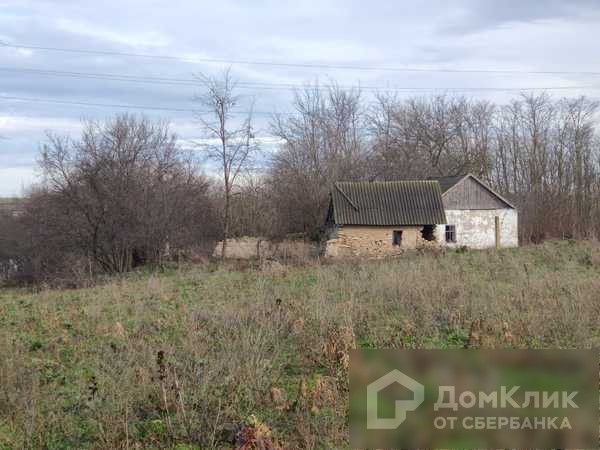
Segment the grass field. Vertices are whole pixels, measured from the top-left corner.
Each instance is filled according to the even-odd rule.
[[[443,255],[414,255],[390,261],[354,262],[282,268],[276,271],[242,270],[214,266],[188,267],[157,273],[137,273],[90,289],[57,291],[0,290],[0,448],[230,448],[247,444],[249,448],[346,448],[347,352],[354,347],[425,348],[500,347],[533,348],[580,348],[600,345],[600,247],[595,243],[566,241],[498,252],[454,252]]]

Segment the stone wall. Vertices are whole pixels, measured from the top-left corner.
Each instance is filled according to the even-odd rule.
[[[401,254],[404,250],[417,248],[446,246],[451,247],[467,247],[477,249],[491,248],[495,247],[495,217],[500,217],[500,238],[502,247],[518,247],[518,214],[516,210],[507,208],[491,210],[445,210],[446,216],[449,224],[456,226],[456,243],[446,243],[445,238],[445,225],[438,225],[435,229],[435,242],[425,241],[421,236],[422,226],[414,226],[379,227],[371,226],[340,226],[334,234],[335,238],[328,240],[325,245],[324,256],[333,258],[354,257],[383,257]],[[395,230],[403,230],[402,242],[400,246],[393,245],[393,234]]]
[[[228,239],[226,249],[226,258],[235,259],[245,259],[272,258],[284,260],[290,259],[294,260],[305,259],[309,259],[317,256],[319,252],[319,247],[315,244],[300,240],[293,240],[271,241],[267,239],[258,237],[242,237],[240,238]],[[221,258],[222,248],[222,241],[218,241],[213,252],[213,257]]]
[[[338,229],[336,235],[336,239],[331,239],[326,242],[324,253],[326,257],[382,257],[400,254],[405,250],[410,249],[414,249],[424,245],[421,235],[422,227],[414,226],[378,227],[374,226],[343,226]],[[397,246],[393,245],[393,231],[402,229],[403,233],[401,246]]]
[[[500,235],[501,247],[518,247],[518,214],[515,209],[505,209],[483,210],[445,210],[448,223],[456,226],[456,243],[445,243],[445,225],[438,225],[436,228],[436,236],[438,241],[449,247],[459,247],[464,246],[477,249],[491,248],[495,247],[495,218],[497,215],[500,219]]]

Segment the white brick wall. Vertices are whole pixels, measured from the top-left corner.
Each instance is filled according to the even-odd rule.
[[[518,246],[518,214],[516,210],[512,209],[499,209],[495,210],[447,210],[445,211],[448,224],[456,226],[456,243],[445,243],[445,225],[438,225],[436,228],[436,236],[439,242],[450,247],[457,246],[466,246],[472,248],[489,248],[495,246],[495,218],[497,215],[500,219],[501,241],[501,247],[514,247]]]

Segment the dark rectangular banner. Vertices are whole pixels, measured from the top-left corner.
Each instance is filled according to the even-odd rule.
[[[598,353],[594,350],[379,350],[366,349],[353,351],[350,356],[350,443],[353,448],[461,448],[467,449],[500,448],[598,448],[599,436]]]

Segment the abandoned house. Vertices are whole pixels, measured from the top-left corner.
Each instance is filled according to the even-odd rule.
[[[325,255],[331,257],[354,256],[385,256],[399,253],[406,249],[413,249],[428,246],[464,246],[472,248],[509,247],[518,245],[517,211],[513,205],[476,177],[469,174],[462,176],[425,180],[377,182],[337,182],[332,191],[326,223],[328,238],[325,248]]]

